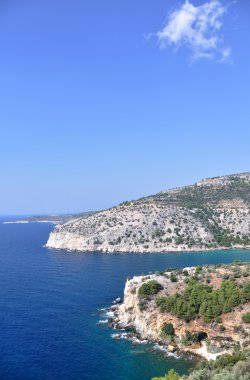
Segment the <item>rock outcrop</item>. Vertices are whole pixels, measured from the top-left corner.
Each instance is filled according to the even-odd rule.
[[[250,290],[250,264],[238,264],[231,265],[207,266],[199,269],[193,268],[185,268],[182,270],[169,271],[145,276],[138,276],[131,279],[126,282],[124,294],[124,300],[122,304],[116,306],[115,310],[115,316],[111,323],[112,326],[118,328],[132,329],[142,340],[145,339],[163,344],[168,346],[170,351],[179,350],[183,352],[188,352],[202,356],[208,360],[213,359],[220,355],[233,352],[235,348],[244,349],[250,349],[250,323],[244,323],[243,315],[248,314],[250,319],[250,292],[246,298],[242,297],[242,302],[236,301],[237,306],[232,308],[228,313],[223,312],[220,316],[212,318],[208,321],[204,321],[201,311],[204,306],[203,304],[194,316],[188,321],[167,311],[163,311],[157,304],[157,299],[183,293],[187,285],[187,279],[192,279],[195,275],[195,280],[199,284],[208,284],[213,289],[219,289],[224,281],[233,282],[240,290],[244,287]],[[159,291],[147,296],[140,294],[140,288],[153,280],[160,284]],[[164,331],[165,325],[172,325],[174,333],[170,338]],[[232,300],[234,296],[234,290],[232,290]],[[214,307],[217,307],[216,301]],[[206,302],[206,295],[204,299]]]
[[[202,181],[194,185],[165,191],[152,196],[129,202],[125,202],[114,208],[91,215],[86,218],[78,218],[56,227],[51,234],[47,243],[47,247],[60,249],[84,251],[121,252],[155,252],[194,251],[236,247],[250,247],[250,173],[245,173],[208,179]]]

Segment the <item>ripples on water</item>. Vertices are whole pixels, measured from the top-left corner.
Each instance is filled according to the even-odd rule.
[[[249,261],[250,251],[238,251],[195,253],[155,254],[89,254],[69,253],[62,251],[46,250],[43,246],[53,226],[41,223],[42,224],[0,224],[0,379],[22,380],[31,379],[76,380],[80,379],[107,380],[113,378],[117,380],[147,380],[155,375],[163,375],[171,366],[181,373],[186,372],[193,362],[168,356],[163,352],[153,353],[150,345],[136,345],[125,340],[115,340],[111,338],[112,331],[105,323],[97,325],[100,318],[100,309],[110,305],[114,298],[122,295],[126,277],[173,267],[180,267],[210,263],[231,262],[236,259]]]

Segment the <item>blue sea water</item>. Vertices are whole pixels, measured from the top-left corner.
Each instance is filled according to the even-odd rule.
[[[136,345],[123,340],[118,341],[111,338],[112,330],[105,325],[97,325],[100,318],[100,309],[111,304],[113,299],[122,295],[125,281],[128,276],[166,269],[168,267],[180,267],[210,263],[228,263],[237,259],[246,261],[250,259],[250,251],[222,251],[203,253],[148,254],[141,255],[133,254],[68,253],[64,251],[48,250],[43,247],[53,226],[49,224],[38,223],[26,224],[3,224],[0,219],[0,380],[14,379],[51,380],[77,379],[106,380],[110,379],[123,380],[149,380],[153,376],[163,375],[171,367],[184,374],[193,364],[191,360],[168,357],[162,352],[152,352],[151,345]]]

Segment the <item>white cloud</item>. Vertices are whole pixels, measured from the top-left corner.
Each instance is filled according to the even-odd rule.
[[[192,54],[192,59],[204,58],[215,59],[221,62],[229,61],[231,54],[231,48],[224,45],[223,37],[221,31],[223,24],[223,17],[227,10],[227,6],[225,6],[218,0],[211,0],[199,6],[195,6],[188,0],[179,8],[171,13],[170,14],[167,23],[162,30],[157,33],[157,36],[160,42],[161,47],[164,48],[171,45],[176,47],[185,46],[191,50]]]

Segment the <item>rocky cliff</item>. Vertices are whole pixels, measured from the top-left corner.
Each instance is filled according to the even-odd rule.
[[[250,264],[237,263],[233,265],[222,265],[193,268],[186,268],[182,270],[167,271],[146,276],[138,276],[127,281],[124,293],[124,300],[122,304],[114,306],[115,316],[111,322],[112,326],[118,328],[132,329],[141,338],[167,345],[171,351],[179,350],[193,353],[209,359],[214,359],[219,355],[233,352],[235,348],[244,349],[250,349],[250,275]]]
[[[56,227],[51,234],[47,243],[47,247],[61,249],[85,251],[122,252],[158,252],[207,250],[219,248],[242,247],[250,246],[250,172],[228,176],[218,177],[204,180],[194,185],[164,191],[152,196],[130,202],[126,202],[108,210],[97,213],[86,218],[78,218]]]

